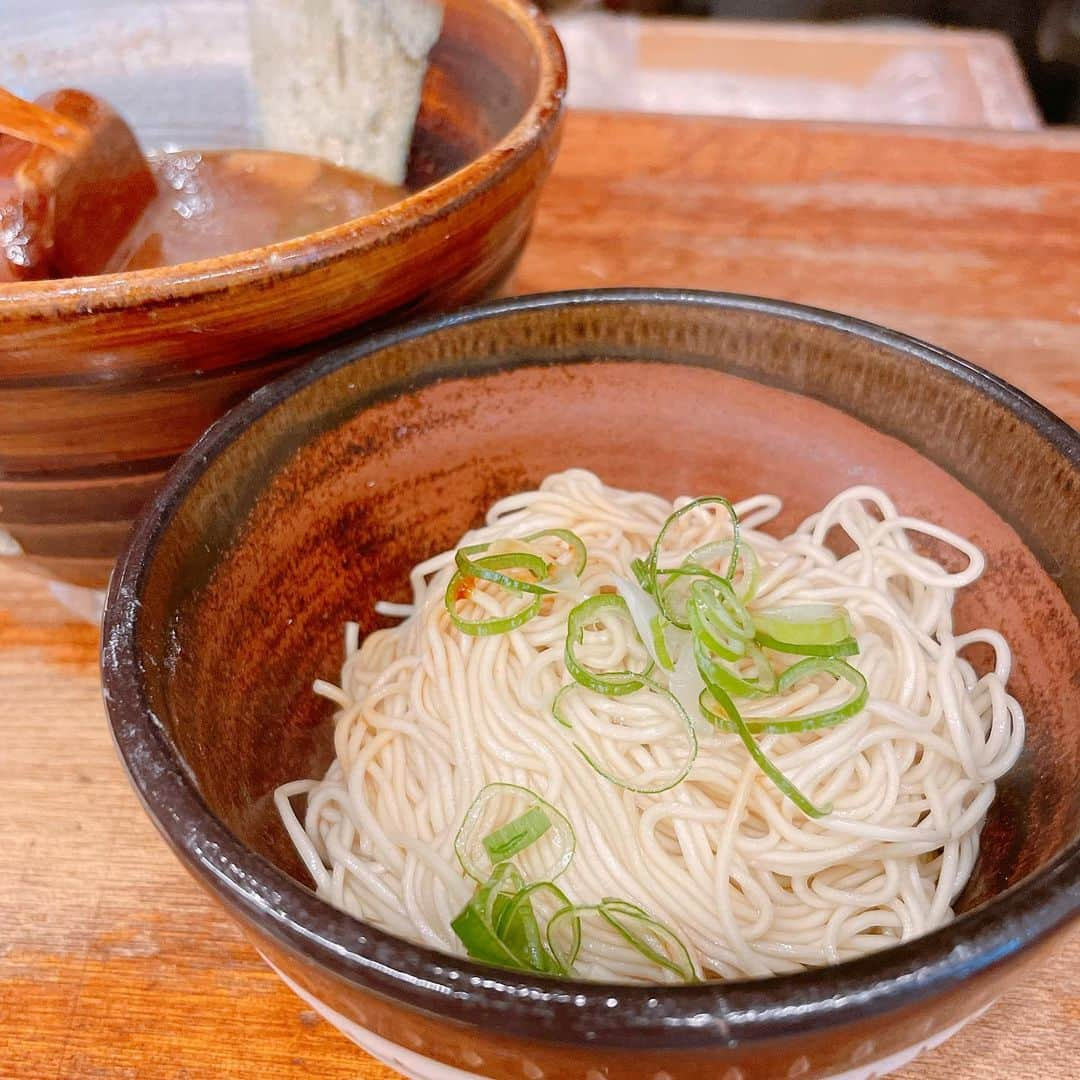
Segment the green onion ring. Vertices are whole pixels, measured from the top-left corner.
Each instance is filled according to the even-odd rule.
[[[473,896],[450,925],[472,958],[507,968],[549,974],[565,974],[560,964],[547,948],[546,935],[541,932],[531,901],[532,896],[541,888],[551,889],[562,904],[567,901],[564,893],[548,881],[534,886],[524,886],[516,869],[509,863],[500,863],[486,882],[478,886]]]
[[[744,541],[740,541],[738,548],[737,561],[743,565],[743,573],[737,584],[733,571],[729,579],[740,601],[745,604],[749,603],[756,593],[760,577],[760,563],[753,548]],[[730,554],[734,546],[730,540],[721,540],[707,543],[691,551],[684,560],[684,565],[694,564],[703,567],[710,558],[721,556],[730,559]]]
[[[552,704],[552,713],[555,720],[561,725],[566,728],[571,729],[573,725],[566,717],[562,709],[562,702],[569,692],[578,688],[580,684],[576,682],[572,682],[560,688],[556,694]]]
[[[548,948],[552,955],[567,971],[572,970],[580,954],[581,936],[581,916],[593,912],[603,919],[634,949],[653,964],[676,975],[683,982],[691,983],[697,981],[696,973],[686,946],[672,930],[638,906],[628,901],[605,897],[599,904],[568,905],[555,913],[549,921],[547,931]],[[665,940],[682,963],[658,951],[629,925],[634,921],[644,924],[650,933]],[[570,948],[561,950],[555,939],[558,929],[565,920],[572,920],[573,927]]]
[[[650,916],[645,910],[629,901],[607,897],[599,905],[599,914],[641,954],[659,966],[674,973],[683,982],[692,983],[697,981],[695,970],[687,948],[678,936],[666,925]],[[679,965],[654,949],[623,925],[618,919],[635,919],[647,925],[651,931],[669,939],[683,959],[684,966]]]
[[[731,520],[732,528],[731,542],[733,546],[732,554],[727,573],[723,576],[730,579],[734,574],[738,559],[739,537],[739,522],[737,513],[729,500],[720,496],[705,496],[692,501],[672,513],[662,525],[646,561],[646,570],[653,594],[657,593],[657,579],[659,559],[664,538],[676,521],[704,505],[720,505],[726,510]]]
[[[511,567],[525,570],[541,581],[548,575],[548,563],[541,557],[528,552],[505,552],[476,559],[471,557],[488,549],[491,545],[487,543],[460,548],[455,553],[455,563],[462,576],[482,579],[496,584],[509,591],[530,593],[541,596],[551,594],[551,590],[539,584],[525,581],[499,572],[502,568]]]
[[[487,872],[483,864],[484,852],[497,866],[499,861],[491,858],[491,854],[484,841],[475,839],[478,825],[490,800],[500,796],[517,798],[525,811],[537,809],[545,816],[556,839],[562,841],[556,845],[558,856],[550,866],[545,867],[542,878],[553,881],[562,874],[573,859],[576,849],[576,834],[568,818],[555,807],[529,788],[504,782],[492,782],[482,788],[466,811],[454,840],[454,848],[458,861],[467,875],[477,882],[483,882]]]
[[[578,743],[574,743],[574,747],[590,766],[603,778],[621,788],[643,794],[658,794],[671,789],[683,781],[689,773],[697,757],[699,746],[696,730],[692,719],[675,696],[668,690],[648,677],[639,676],[640,682],[639,689],[648,689],[666,698],[674,707],[680,719],[686,725],[689,749],[686,762],[675,778],[659,786],[648,786],[636,785],[616,776],[605,769]],[[562,700],[570,690],[589,689],[578,684],[571,684],[562,688],[556,696],[552,709],[555,719],[566,728],[573,726],[562,711]]]
[[[569,548],[573,557],[572,572],[579,578],[586,568],[588,557],[588,552],[585,544],[579,536],[571,530],[558,528],[551,528],[534,533],[524,538],[526,542],[533,542],[548,537],[554,537],[563,541]]]
[[[639,558],[635,557],[630,564],[631,569],[639,585],[644,589],[651,594],[654,592],[654,581],[650,577],[647,565],[645,561]]]
[[[592,672],[577,659],[576,647],[582,643],[585,628],[607,610],[615,611],[624,616],[639,641],[630,611],[625,600],[617,594],[599,594],[589,598],[571,610],[568,619],[565,652],[565,663],[568,671],[578,683],[595,692],[611,696],[619,696],[633,692],[642,686],[642,679],[650,673],[654,665],[650,658],[643,672],[626,671]]]
[[[774,651],[779,652],[814,658],[836,658],[857,655],[859,651],[858,641],[853,637],[848,637],[832,645],[798,645],[777,639],[759,630],[755,638],[759,644]]]
[[[451,923],[451,929],[462,942],[470,956],[479,960],[513,969],[521,968],[521,963],[500,938],[495,925],[513,895],[524,887],[518,872],[509,862],[495,867],[490,877],[477,888],[473,896]],[[511,886],[508,896],[507,881]]]
[[[807,656],[831,657],[853,655],[859,651],[848,612],[840,606],[814,603],[765,610],[754,612],[753,618],[759,643],[776,651]]]
[[[838,679],[849,682],[856,691],[851,698],[838,707],[793,717],[760,717],[744,718],[747,727],[756,734],[787,734],[804,732],[834,726],[858,714],[866,705],[869,695],[866,679],[860,671],[840,659],[811,657],[789,667],[780,675],[777,688],[780,695],[785,694],[802,679],[823,673],[834,675]],[[735,730],[709,709],[710,714],[706,718],[727,730]]]
[[[665,621],[662,615],[656,614],[650,621],[650,630],[653,647],[660,667],[667,671],[671,671],[675,668],[667,644],[665,634]]]
[[[669,595],[682,578],[701,579],[712,582],[724,581],[725,579],[705,567],[692,564],[685,564],[679,567],[666,569],[658,571],[658,577],[663,577],[663,581],[656,589],[655,598],[661,614],[676,627],[683,630],[690,630],[689,615],[689,595],[683,610],[676,609]],[[695,584],[696,580],[691,582],[690,589]]]
[[[545,973],[565,976],[570,973],[548,947],[546,931],[542,934],[532,903],[533,897],[542,892],[549,892],[555,896],[558,911],[571,904],[564,892],[551,881],[543,881],[524,887],[513,896],[500,914],[496,928],[496,933],[509,951],[517,957],[525,956],[529,969]],[[580,921],[575,928],[580,948]]]
[[[456,612],[456,605],[460,597],[460,591],[473,576],[458,570],[450,578],[444,596],[444,602],[451,620],[460,631],[471,636],[481,637],[505,633],[522,626],[539,613],[544,597],[537,595],[524,607],[508,616],[475,620],[465,619]],[[536,558],[525,553],[508,553],[483,557],[469,563],[484,569],[500,569],[522,565],[518,560]]]
[[[747,654],[748,645],[754,638],[754,625],[749,613],[738,599],[730,582],[725,579],[720,578],[713,580],[695,580],[691,586],[688,613],[691,633],[709,648],[727,660],[736,661]]]
[[[708,678],[702,672],[708,690],[716,701],[726,713],[734,731],[760,769],[782,793],[810,818],[820,818],[831,811],[831,807],[817,808],[771,761],[758,744],[753,735],[729,696],[720,686],[710,683]]]
[[[695,636],[692,643],[696,664],[707,684],[711,681],[717,684],[727,693],[735,697],[750,698],[762,697],[775,693],[777,685],[775,672],[762,650],[753,642],[746,643],[744,658],[753,661],[758,676],[753,681],[733,670],[725,656],[715,657],[702,637]]]

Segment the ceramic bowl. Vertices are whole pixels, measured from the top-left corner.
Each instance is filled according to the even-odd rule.
[[[629,291],[519,298],[413,326],[331,354],[259,391],[212,428],[173,470],[117,566],[107,605],[103,654],[106,701],[120,755],[146,808],[186,866],[296,991],[355,1040],[409,1076],[599,1080],[679,1080],[880,1075],[955,1031],[1040,960],[1080,911],[1080,556],[1080,533],[1061,524],[1080,520],[1080,436],[996,377],[928,345],[859,321],[784,303],[715,294]],[[406,600],[408,567],[457,540],[494,500],[571,465],[592,468],[608,483],[673,495],[721,490],[735,500],[765,489],[785,496],[784,529],[855,481],[880,484],[909,512],[936,520],[974,539],[988,555],[988,572],[958,600],[956,622],[1000,627],[1018,657],[1011,689],[1026,708],[1030,726],[1023,757],[1001,783],[984,830],[981,856],[953,924],[907,944],[836,967],[763,980],[659,989],[560,981],[497,970],[406,943],[330,908],[310,891],[270,800],[273,787],[289,778],[321,775],[331,759],[331,706],[311,693],[312,679],[337,677],[344,621],[376,627],[375,599]]]
[[[514,266],[527,236],[539,193],[556,153],[566,72],[560,44],[538,10],[515,0],[447,0],[443,34],[432,52],[410,162],[409,186],[418,193],[383,211],[296,240],[175,267],[78,279],[0,286],[0,557],[12,557],[43,573],[81,585],[103,585],[135,514],[174,458],[231,405],[308,354],[300,347],[362,325],[367,329],[417,312],[450,309],[496,291]],[[157,34],[159,51],[178,50],[188,41],[160,10],[142,36]],[[117,39],[124,71],[144,41],[128,27]],[[122,91],[88,69],[85,82],[126,105]],[[174,130],[188,141],[207,137],[177,122]],[[169,68],[157,71],[167,87],[183,76]],[[197,72],[217,71],[201,57],[191,60]],[[102,20],[113,10],[95,5],[92,14]],[[166,138],[153,128],[148,138]]]

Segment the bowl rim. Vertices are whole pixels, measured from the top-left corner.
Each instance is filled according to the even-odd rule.
[[[470,0],[484,3],[506,15],[527,39],[538,62],[537,90],[522,116],[498,142],[454,172],[388,206],[333,226],[284,241],[169,266],[53,280],[0,283],[0,311],[15,309],[20,317],[67,316],[133,307],[160,305],[225,291],[255,281],[281,281],[333,263],[359,251],[377,248],[402,229],[415,230],[458,211],[497,185],[546,140],[559,121],[567,83],[567,64],[562,45],[548,17],[529,0]]]
[[[342,913],[241,842],[206,806],[147,701],[136,643],[141,590],[160,539],[189,490],[247,426],[304,387],[383,348],[457,325],[520,312],[588,305],[690,305],[747,311],[829,328],[867,338],[948,375],[996,401],[1049,442],[1080,472],[1080,433],[1005,380],[939,348],[863,320],[789,302],[728,293],[646,288],[561,292],[510,298],[419,321],[334,350],[256,391],[213,426],[172,468],[155,498],[139,518],[113,574],[105,609],[101,653],[105,702],[114,742],[133,787],[156,826],[194,876],[239,919],[251,922],[289,952],[366,991],[430,1015],[548,1042],[645,1049],[748,1045],[875,1016],[946,991],[972,976],[1006,965],[1080,916],[1080,837],[1026,879],[949,924],[922,937],[866,957],[823,968],[762,979],[656,987],[554,979],[498,969],[407,942]]]

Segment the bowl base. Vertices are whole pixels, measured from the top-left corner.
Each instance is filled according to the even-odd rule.
[[[483,1080],[482,1074],[469,1072],[437,1061],[401,1046],[372,1032],[339,1013],[302,988],[260,952],[260,956],[292,991],[324,1019],[367,1053],[409,1080]],[[891,1055],[840,1073],[831,1074],[818,1080],[878,1080],[903,1068],[921,1054],[942,1044],[990,1008],[992,1001],[959,1022]],[[789,1075],[802,1075],[800,1071]]]

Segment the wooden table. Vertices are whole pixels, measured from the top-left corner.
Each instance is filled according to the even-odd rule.
[[[516,282],[520,291],[646,283],[737,290],[783,297],[863,315],[934,340],[1006,376],[1077,425],[1080,413],[1080,134],[1019,135],[938,133],[582,114],[571,117],[561,159]],[[40,582],[0,572],[0,1078],[300,1078],[388,1080],[390,1074],[348,1043],[283,987],[168,853],[128,788],[109,741],[99,697],[96,630],[67,619]],[[899,1074],[909,1080],[1010,1077],[1066,1080],[1080,1062],[1080,935],[1059,956],[962,1034]]]

